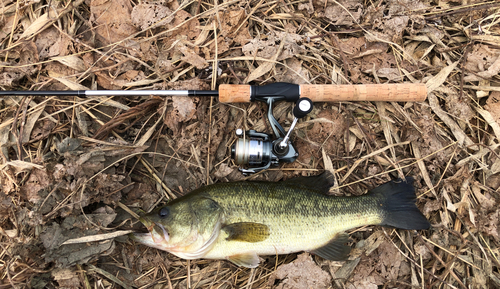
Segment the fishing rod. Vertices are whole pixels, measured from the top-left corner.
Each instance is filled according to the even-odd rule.
[[[0,91],[0,96],[72,96],[84,97],[97,96],[183,96],[194,97],[217,96],[220,103],[246,103],[256,101],[266,102],[268,106],[268,120],[275,136],[266,133],[253,130],[245,131],[237,128],[236,133],[238,138],[231,148],[231,156],[237,165],[246,165],[251,167],[247,169],[239,168],[245,174],[251,174],[268,168],[272,165],[277,165],[281,162],[294,162],[299,154],[290,141],[290,136],[299,118],[305,117],[313,109],[313,102],[367,101],[410,102],[424,101],[427,96],[427,89],[425,84],[376,84],[354,85],[326,85],[310,84],[300,85],[280,82],[262,86],[246,85],[221,84],[218,90],[88,90],[66,91]],[[296,102],[293,112],[294,119],[287,133],[273,115],[273,106],[276,101]]]
[[[324,85],[310,84],[300,85],[280,82],[262,86],[221,84],[218,91],[214,90],[89,90],[45,91],[0,91],[0,96],[77,96],[81,97],[90,96],[187,96],[195,97],[204,96],[218,96],[221,103],[243,103],[262,100],[262,101],[269,97],[273,97],[277,100],[282,100],[295,102],[301,97],[306,97],[315,102],[363,101],[402,101],[409,102],[424,101],[427,96],[427,89],[425,84],[376,84],[354,85]]]

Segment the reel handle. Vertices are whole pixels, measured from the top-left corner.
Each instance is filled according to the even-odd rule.
[[[301,97],[297,102],[294,108],[293,109],[293,114],[295,118],[302,118],[304,117],[312,111],[313,107],[313,103],[309,98],[305,97]]]
[[[280,143],[279,145],[280,149],[283,149],[287,147],[290,136],[296,125],[299,118],[303,118],[304,117],[312,111],[313,107],[313,103],[309,98],[303,97],[298,99],[295,106],[293,110],[294,119],[287,133],[284,138]]]

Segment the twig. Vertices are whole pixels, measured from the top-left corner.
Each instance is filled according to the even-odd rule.
[[[431,273],[431,272],[424,268],[419,265],[416,261],[409,257],[401,251],[401,249],[395,244],[387,233],[385,229],[383,229],[383,231],[388,240],[389,240],[400,253],[403,256],[419,268],[420,268],[430,275],[431,275],[442,282],[443,284],[447,284],[446,285],[456,289],[456,287],[448,283],[439,277]]]
[[[457,14],[465,13],[473,11],[494,8],[500,6],[500,3],[495,3],[495,1],[492,1],[492,2],[481,4],[475,7],[470,7],[470,5],[467,5],[462,8],[456,7],[452,8],[457,10],[455,10],[446,12],[439,12],[438,14],[430,16],[425,17],[425,20],[431,20],[440,17]]]
[[[347,77],[349,77],[352,75],[350,67],[347,59],[340,45],[340,43],[337,35],[332,33],[333,34],[329,34],[330,38],[331,38],[332,42],[334,42],[338,49],[342,60],[342,65]]]

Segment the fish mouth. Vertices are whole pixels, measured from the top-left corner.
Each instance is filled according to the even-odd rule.
[[[142,217],[138,220],[148,229],[148,233],[132,233],[131,238],[141,243],[146,244],[151,246],[158,245],[167,245],[170,239],[168,232],[162,224],[156,223],[147,218]]]

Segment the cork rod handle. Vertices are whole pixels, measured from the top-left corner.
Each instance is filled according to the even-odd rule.
[[[424,101],[427,96],[427,89],[425,84],[378,84],[356,85],[300,85],[300,97],[307,97],[314,102],[327,102],[350,101],[396,101],[413,102]],[[249,85],[228,85],[226,84],[219,87],[219,101],[225,103],[246,102],[250,102],[251,94],[251,90]]]
[[[301,85],[301,97],[308,97],[314,102],[327,102],[350,101],[396,101],[413,102],[424,101],[427,96],[427,89],[425,84],[368,84],[366,85]]]

